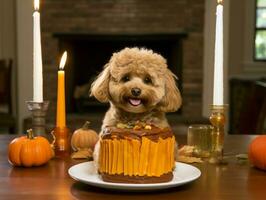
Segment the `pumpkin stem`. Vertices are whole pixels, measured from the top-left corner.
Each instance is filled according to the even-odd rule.
[[[27,138],[30,139],[34,139],[34,136],[33,131],[34,130],[31,129],[27,130]]]
[[[86,121],[83,126],[82,129],[84,130],[88,130],[90,126],[90,122],[88,121]]]

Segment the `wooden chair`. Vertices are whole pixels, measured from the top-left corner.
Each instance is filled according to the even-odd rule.
[[[7,60],[9,61],[4,60],[0,60],[0,128],[7,128],[10,134],[11,133],[15,133],[16,131],[16,121],[14,115],[13,117],[12,102],[11,94],[12,72],[12,60]]]
[[[238,111],[238,115],[234,115],[236,116],[234,120],[231,120],[231,127],[235,127],[233,128],[235,129],[231,130],[233,134],[266,134],[266,83],[265,79],[260,81],[253,81],[250,85],[246,90],[244,97],[245,98],[238,99],[238,104],[230,105],[231,107],[235,106],[239,107]]]

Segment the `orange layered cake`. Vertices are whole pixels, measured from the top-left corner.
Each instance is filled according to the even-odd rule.
[[[101,137],[100,144],[99,171],[103,180],[109,182],[132,183],[157,183],[170,181],[173,177],[173,170],[175,165],[174,156],[175,138],[171,129],[167,128],[162,129],[151,125],[142,126],[137,125],[132,128],[116,127],[107,127]]]

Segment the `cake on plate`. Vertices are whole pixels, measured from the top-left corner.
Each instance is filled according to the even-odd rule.
[[[107,182],[130,183],[159,183],[171,181],[173,177],[173,170],[175,166],[174,154],[175,140],[174,134],[170,128],[159,128],[149,124],[138,123],[133,126],[124,124],[119,124],[115,127],[106,127],[100,139],[100,149],[98,170],[103,180]]]

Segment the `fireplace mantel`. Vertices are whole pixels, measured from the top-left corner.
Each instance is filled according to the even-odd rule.
[[[142,40],[149,41],[158,40],[158,38],[163,41],[172,41],[177,39],[178,38],[183,38],[187,37],[188,33],[185,31],[179,31],[181,32],[169,33],[151,33],[153,34],[147,33],[114,33],[110,34],[100,33],[77,33],[75,32],[71,33],[72,32],[62,33],[58,32],[53,34],[54,37],[57,38],[71,40],[77,40],[75,39],[84,40],[92,40],[111,41],[109,40],[116,41],[126,40],[125,41],[131,40],[129,41]]]

